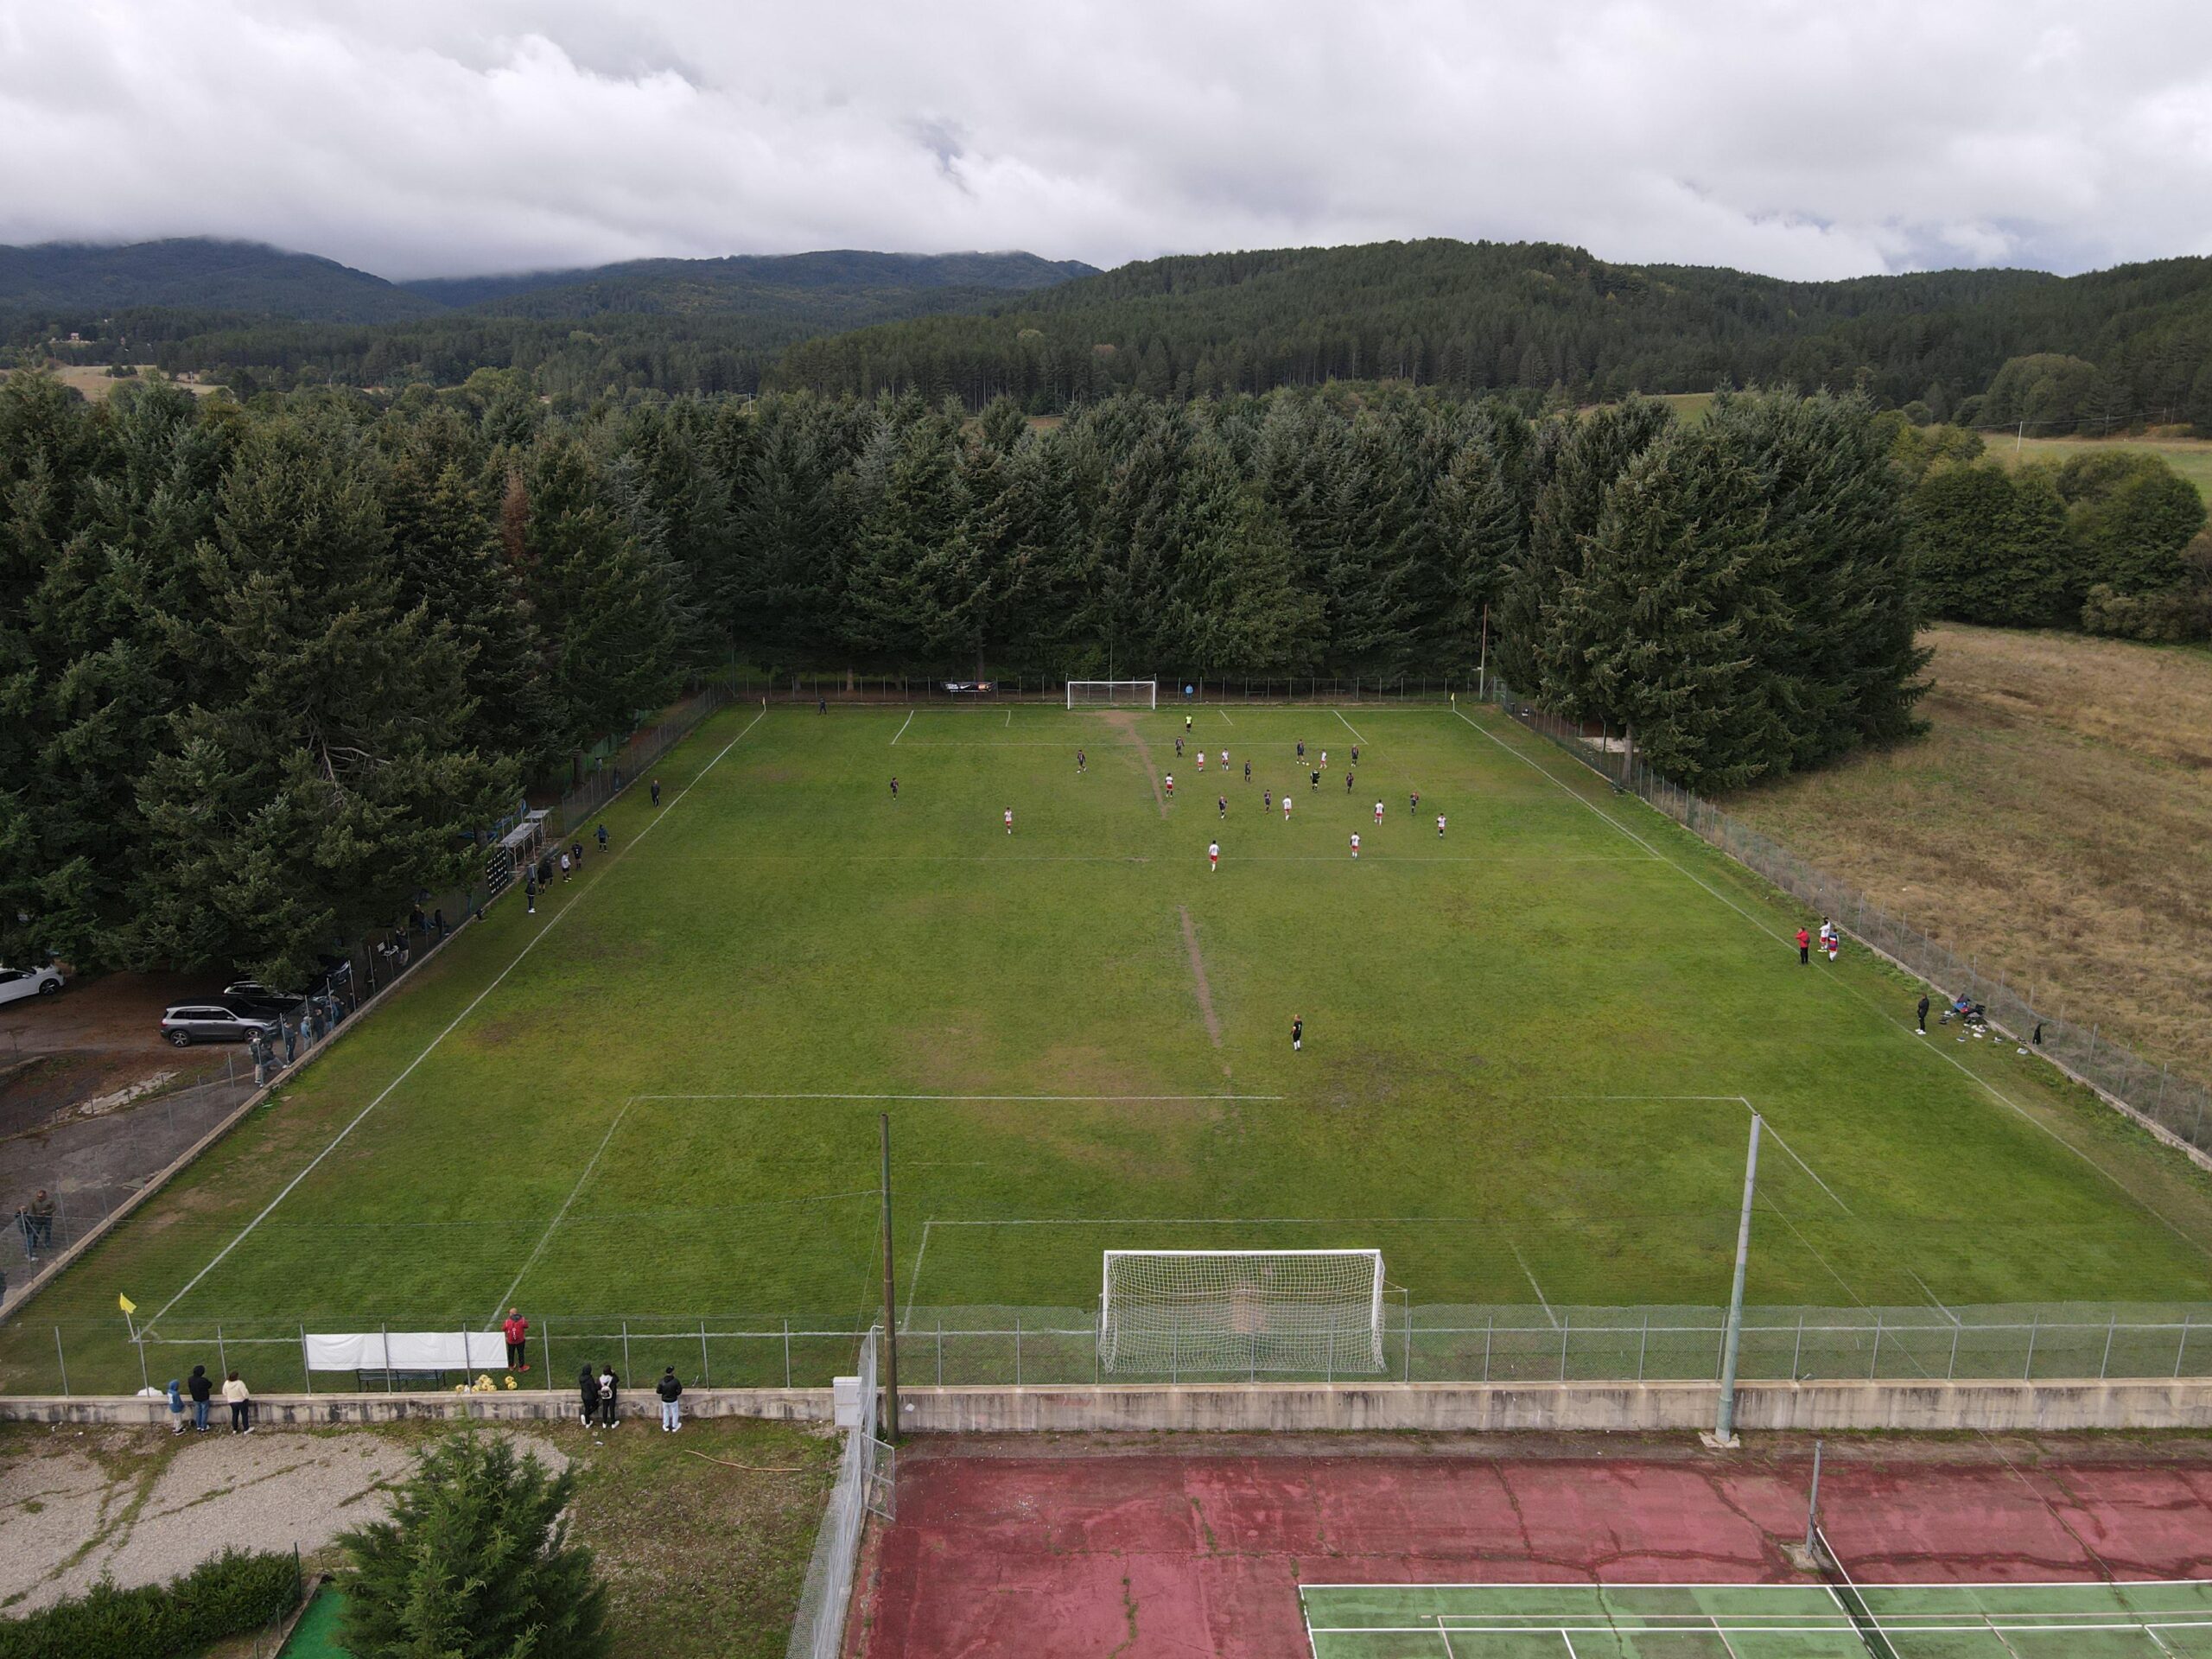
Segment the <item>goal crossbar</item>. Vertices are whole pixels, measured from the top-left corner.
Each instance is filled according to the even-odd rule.
[[[1109,1371],[1176,1375],[1205,1371],[1337,1374],[1379,1373],[1384,1370],[1383,1262],[1379,1249],[1111,1250],[1104,1252],[1098,1339],[1101,1365]]]
[[[1066,706],[1070,709],[1090,707],[1141,706],[1149,709],[1157,709],[1157,682],[1154,680],[1072,680],[1065,683]]]

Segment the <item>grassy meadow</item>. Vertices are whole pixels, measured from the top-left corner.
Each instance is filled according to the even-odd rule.
[[[0,1386],[52,1387],[54,1323],[67,1325],[74,1386],[137,1384],[117,1294],[170,1343],[253,1338],[267,1389],[306,1330],[483,1328],[512,1303],[558,1330],[632,1328],[723,1381],[764,1380],[775,1344],[709,1344],[696,1330],[856,1329],[880,1295],[877,1114],[891,1116],[899,1296],[918,1322],[940,1307],[1090,1308],[1105,1248],[1376,1246],[1414,1306],[1713,1306],[1726,1300],[1750,1107],[1769,1122],[1751,1300],[1805,1306],[2202,1299],[2212,1274],[2212,1185],[2030,1058],[1910,1027],[1916,987],[1859,951],[1802,967],[1784,935],[1814,923],[1704,846],[1489,709],[1227,707],[1193,711],[1208,765],[1176,753],[1185,715],[1033,708],[723,710],[663,763],[664,808],[626,797],[607,814],[613,848],[527,913],[504,901],[0,1333]],[[841,1366],[850,1345],[798,1341],[794,1376]]]

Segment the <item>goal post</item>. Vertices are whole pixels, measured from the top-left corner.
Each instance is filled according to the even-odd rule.
[[[1188,1372],[1294,1372],[1337,1376],[1384,1371],[1383,1261],[1378,1249],[1110,1250],[1104,1252],[1098,1341],[1100,1365],[1107,1371],[1177,1375]]]
[[[1141,707],[1154,710],[1157,704],[1157,682],[1154,680],[1084,680],[1066,682],[1066,707],[1071,709],[1091,707]]]

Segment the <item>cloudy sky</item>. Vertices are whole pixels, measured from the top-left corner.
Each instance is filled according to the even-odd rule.
[[[1699,0],[1604,5],[1573,0],[0,0],[0,243],[206,234],[267,239],[398,278],[585,264],[624,258],[855,247],[920,251],[1015,247],[1108,265],[1165,252],[1431,236],[1570,240],[1613,259],[1719,264],[1807,278],[1972,263],[2062,270],[2212,250],[2212,4],[2190,0],[2084,5],[2078,0]]]

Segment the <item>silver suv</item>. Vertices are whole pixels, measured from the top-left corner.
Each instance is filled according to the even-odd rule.
[[[159,1024],[167,1040],[177,1047],[188,1046],[196,1042],[246,1041],[256,1033],[272,1039],[278,1034],[278,1025],[274,1020],[213,1003],[183,1004],[167,1009]]]

